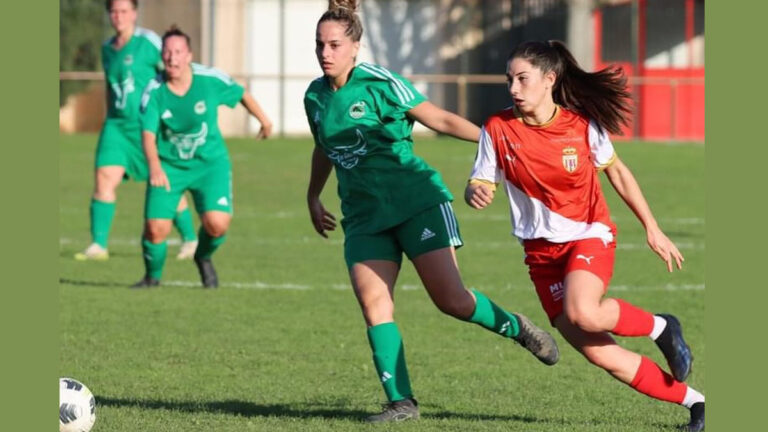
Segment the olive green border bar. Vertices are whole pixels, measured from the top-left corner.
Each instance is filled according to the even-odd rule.
[[[2,430],[48,431],[56,429],[58,341],[57,225],[58,137],[57,115],[58,111],[58,3],[50,0],[2,2],[0,37],[2,41],[2,86],[0,102],[3,106],[2,161],[2,248],[0,318],[2,337],[2,396]]]
[[[768,140],[765,136],[767,90],[763,79],[766,61],[765,47],[768,5],[764,2],[740,2],[710,1],[706,4],[706,88],[707,232],[706,314],[708,431],[757,430],[765,427],[765,357],[762,338],[756,334],[765,329],[767,289],[765,272],[767,265],[766,240],[768,182],[765,174],[768,170]]]

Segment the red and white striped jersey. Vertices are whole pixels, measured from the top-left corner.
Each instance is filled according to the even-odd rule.
[[[601,189],[598,172],[611,164],[615,158],[614,148],[606,132],[594,122],[574,112],[558,106],[552,120],[542,125],[530,125],[523,122],[512,107],[490,117],[483,126],[477,155],[471,175],[471,179],[504,184],[509,198],[513,235],[522,240],[542,238],[555,243],[560,243],[589,238],[600,238],[606,243],[612,241],[616,232],[615,224],[611,220],[609,210]]]

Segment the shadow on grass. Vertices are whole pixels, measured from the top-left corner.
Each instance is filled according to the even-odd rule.
[[[111,281],[93,281],[77,280],[65,278],[60,278],[58,283],[62,284],[78,286],[88,286],[111,287],[120,287],[125,288],[131,285],[128,283],[123,283]]]
[[[195,413],[199,412],[228,414],[246,417],[274,417],[307,418],[342,419],[357,421],[362,421],[368,416],[375,413],[356,409],[349,409],[339,405],[303,403],[290,404],[257,404],[250,402],[235,400],[204,402],[180,401],[148,400],[117,398],[102,396],[96,396],[97,405],[109,407],[123,408],[158,409]],[[543,422],[551,422],[551,419],[541,419],[529,416],[458,413],[444,411],[423,413],[422,418],[427,419],[450,420],[491,421],[510,421],[530,423]]]
[[[351,410],[335,406],[317,406],[302,404],[293,405],[283,404],[257,404],[250,402],[234,400],[203,402],[181,401],[147,400],[117,398],[96,396],[97,405],[112,407],[129,407],[145,409],[157,409],[186,412],[198,412],[231,414],[246,417],[266,417],[270,416],[277,417],[310,418],[316,417],[327,418],[359,420],[371,414],[360,410]]]

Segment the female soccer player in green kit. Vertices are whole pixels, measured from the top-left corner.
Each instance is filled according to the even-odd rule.
[[[143,147],[148,162],[150,175],[145,204],[145,228],[142,243],[146,274],[134,287],[139,288],[159,285],[162,274],[167,248],[165,238],[169,233],[176,203],[181,195],[187,190],[191,192],[201,223],[198,246],[194,256],[204,288],[218,287],[218,279],[211,260],[212,253],[224,242],[232,214],[232,184],[231,165],[227,149],[218,127],[218,105],[234,107],[239,101],[261,123],[261,129],[257,138],[267,138],[271,133],[272,124],[253,97],[227,75],[218,70],[193,63],[189,36],[174,26],[163,35],[162,57],[165,68],[164,74],[150,81],[142,96],[141,117]]]
[[[147,164],[142,150],[139,120],[139,101],[142,89],[158,72],[162,66],[160,55],[160,37],[153,32],[136,26],[138,0],[107,0],[106,5],[111,24],[116,33],[102,45],[102,62],[105,75],[107,99],[107,116],[101,132],[95,158],[95,184],[90,206],[90,220],[92,243],[82,252],[75,255],[76,260],[105,260],[109,258],[108,239],[115,211],[116,189],[125,176],[141,182],[148,178]],[[185,198],[181,197],[172,220],[182,236],[183,242],[177,259],[191,259],[197,245],[197,239],[191,215]]]
[[[413,153],[412,127],[415,120],[436,131],[476,143],[481,132],[477,126],[428,102],[408,81],[380,66],[366,63],[355,64],[363,29],[353,1],[329,1],[329,9],[319,20],[316,33],[316,55],[324,75],[311,83],[305,95],[305,109],[315,142],[307,200],[312,222],[317,232],[324,237],[335,228],[335,217],[324,208],[319,198],[331,170],[335,168],[344,219],[345,255],[351,281],[365,320],[374,363],[388,400],[383,412],[368,418],[370,422],[395,421],[419,418],[419,411],[410,385],[401,335],[394,321],[393,292],[404,252],[412,262],[433,302],[442,312],[462,320],[471,322],[519,343],[547,365],[556,363],[559,355],[554,339],[523,316],[507,312],[478,291],[465,290],[458,269],[455,251],[462,243],[451,203],[453,198],[438,173]]]

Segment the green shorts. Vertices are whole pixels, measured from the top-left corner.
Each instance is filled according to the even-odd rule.
[[[176,209],[181,198],[185,191],[189,190],[193,198],[196,211],[200,214],[210,211],[220,211],[233,214],[232,173],[229,158],[223,158],[192,168],[180,168],[161,163],[170,183],[170,192],[163,187],[154,187],[147,183],[147,189],[145,199],[145,219],[173,219],[176,214]]]
[[[97,147],[95,159],[95,168],[107,166],[121,166],[125,168],[125,177],[140,181],[148,179],[148,169],[141,141],[141,128],[138,121],[127,121],[120,119],[107,119],[102,128]]]
[[[358,234],[345,238],[344,252],[347,265],[349,269],[356,263],[368,260],[383,260],[392,261],[401,264],[403,251],[410,260],[427,252],[451,246],[458,248],[463,245],[461,238],[457,221],[450,202],[446,202],[420,212],[409,219],[389,229],[373,234]]]

